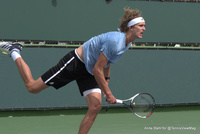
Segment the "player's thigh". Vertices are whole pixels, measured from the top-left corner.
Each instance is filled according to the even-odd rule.
[[[97,92],[93,92],[91,93],[86,96],[86,98],[88,105],[89,108],[94,108],[101,109],[101,101],[102,103],[101,93]]]

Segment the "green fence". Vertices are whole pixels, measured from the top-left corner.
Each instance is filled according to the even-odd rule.
[[[199,87],[200,79],[200,61],[199,63],[200,52],[192,50],[156,50],[134,49],[129,49],[116,64],[111,65],[111,76],[110,87],[113,93],[116,98],[125,99],[139,92],[150,92],[155,98],[157,104],[175,104],[200,103],[199,95],[200,93]],[[0,97],[1,98],[0,105],[0,109],[20,109],[35,108],[33,109],[42,108],[54,108],[58,107],[63,108],[68,107],[81,107],[88,106],[84,98],[80,96],[77,85],[73,82],[66,86],[58,90],[51,88],[45,90],[38,94],[30,94],[26,89],[21,79],[14,62],[6,55],[1,55],[0,58],[1,65],[0,74],[0,88],[1,92]],[[22,56],[27,63],[29,65],[35,79],[41,76],[44,72],[57,63],[59,59],[63,57],[68,52],[74,48],[43,48],[39,47],[31,48],[25,47],[22,52]],[[104,98],[103,100],[103,106],[107,105]]]
[[[200,29],[198,26],[200,22],[199,14],[200,10],[200,3],[172,2],[139,1],[123,0],[113,0],[108,3],[104,0],[34,0],[2,0],[0,6],[0,16],[1,20],[0,24],[0,39],[31,40],[51,40],[74,41],[85,41],[94,36],[109,31],[116,31],[120,24],[119,20],[124,14],[123,7],[130,7],[133,9],[137,8],[142,11],[142,14],[146,21],[146,31],[144,34],[143,39],[138,41],[147,42],[191,42],[198,43],[200,42],[199,33]]]
[[[123,8],[126,7],[137,8],[142,11],[142,14],[146,21],[146,30],[142,39],[135,42],[155,42],[159,44],[159,42],[200,43],[199,33],[200,29],[198,26],[200,22],[199,14],[200,10],[200,3],[174,2],[139,1],[125,0],[113,0],[109,3],[104,0],[25,0],[3,0],[0,5],[1,18],[0,27],[0,40],[39,40],[68,41],[85,41],[93,36],[110,31],[116,31],[120,24],[119,20],[124,13]],[[114,95],[118,98],[124,99],[135,93],[142,92],[149,92],[155,97],[157,104],[200,103],[199,95],[200,65],[199,59],[200,55],[199,49],[187,48],[187,50],[180,47],[176,49],[150,48],[146,45],[145,49],[130,49],[127,53],[123,55],[119,62],[111,67],[111,76],[110,87]],[[50,88],[36,95],[27,92],[20,77],[14,62],[4,55],[0,55],[0,86],[1,94],[0,109],[10,109],[68,107],[83,107],[87,105],[85,99],[79,96],[78,88],[75,81],[57,91],[52,88]],[[47,69],[56,64],[59,59],[74,48],[24,47],[22,54],[23,57],[30,67],[35,79],[41,76]],[[104,98],[103,105],[107,105]]]

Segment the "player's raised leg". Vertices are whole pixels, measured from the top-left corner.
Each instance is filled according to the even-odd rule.
[[[44,89],[46,89],[48,86],[49,88],[49,86],[45,84],[41,78],[41,76],[39,79],[35,80],[33,79],[31,71],[29,67],[28,66],[20,56],[19,58],[15,60],[15,62],[18,68],[20,74],[22,78],[27,89],[30,93],[38,93]]]
[[[101,108],[101,93],[94,92],[86,96],[86,98],[88,105],[88,111],[81,123],[79,130],[79,134],[87,134],[91,127],[93,123],[94,122],[97,115],[100,112]]]
[[[20,54],[20,52],[22,49],[22,45],[18,43],[14,43],[2,42],[0,44],[0,50],[2,50],[3,54],[11,55],[9,56],[12,57],[16,64],[18,68],[20,74],[28,91],[31,93],[37,93],[48,87],[43,81],[41,78],[40,78],[36,80],[33,79],[30,69],[26,63],[25,63]]]

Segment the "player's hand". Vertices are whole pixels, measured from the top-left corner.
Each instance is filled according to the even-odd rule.
[[[112,95],[107,96],[107,99],[106,99],[109,104],[116,104],[117,103],[116,98]]]

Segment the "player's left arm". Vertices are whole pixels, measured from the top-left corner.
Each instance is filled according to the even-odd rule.
[[[107,68],[104,68],[104,75],[107,82],[108,83],[109,83],[110,77],[110,68],[111,64],[109,64]]]

